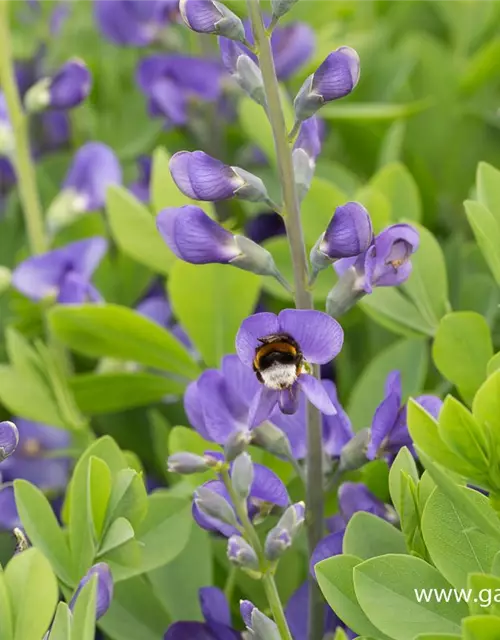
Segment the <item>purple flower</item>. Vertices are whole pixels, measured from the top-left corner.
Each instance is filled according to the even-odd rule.
[[[63,111],[53,111],[49,110],[32,116],[32,120],[34,128],[37,134],[34,143],[33,153],[36,158],[46,153],[58,151],[69,147],[71,132],[69,117],[67,113]]]
[[[236,337],[236,350],[241,361],[248,367],[253,368],[262,385],[255,397],[250,412],[250,425],[255,426],[269,417],[277,404],[283,413],[291,414],[298,410],[299,386],[311,402],[325,414],[332,415],[336,413],[335,407],[321,383],[305,371],[305,363],[321,364],[330,361],[340,352],[343,342],[343,332],[341,326],[332,318],[326,314],[318,311],[286,309],[277,316],[272,313],[258,313],[244,320]]]
[[[186,151],[181,151],[172,156],[169,167],[173,178],[180,191],[193,200],[212,201],[219,201],[235,197],[252,201],[264,201],[268,199],[266,188],[260,178],[240,168],[227,165],[201,151],[190,152]]]
[[[355,50],[349,47],[343,46],[330,53],[314,73],[305,80],[294,101],[295,114],[298,121],[304,120],[311,116],[322,106],[326,103],[347,96],[355,88],[359,80],[360,66],[359,56]]]
[[[243,365],[235,354],[223,357],[221,370],[209,369],[187,387],[184,398],[184,408],[191,424],[204,439],[224,445],[232,435],[239,431],[244,433],[249,430],[249,412],[252,401],[260,386],[252,370]],[[299,409],[295,415],[285,415],[277,408],[268,419],[288,436],[294,457],[298,459],[305,457],[306,447],[305,414],[306,410],[305,402],[302,397],[299,401]]]
[[[270,213],[266,212],[253,217],[248,220],[245,225],[245,235],[255,243],[260,244],[271,238],[283,235],[286,233],[283,217],[279,214],[274,212]]]
[[[93,274],[105,253],[107,248],[107,241],[103,238],[95,237],[74,242],[61,248],[53,250],[44,254],[30,257],[16,267],[12,275],[12,283],[15,288],[27,297],[35,301],[41,300],[49,296],[55,296],[60,304],[78,303],[101,300],[101,296],[90,281]]]
[[[304,65],[311,59],[315,49],[315,34],[312,28],[308,24],[301,22],[292,22],[285,25],[276,27],[271,38],[271,43],[276,72],[279,79],[285,81],[291,77]]]
[[[338,399],[336,386],[331,380],[322,380],[322,383],[328,394],[336,410],[336,415],[323,415],[323,447],[325,452],[333,458],[339,458],[344,447],[351,439],[354,434],[350,420],[344,409]]]
[[[269,640],[279,640],[282,636],[275,622],[262,613],[253,603],[247,600],[242,600],[240,603],[240,612],[243,620],[248,630],[248,634],[244,634],[246,638],[249,633],[251,638],[255,638]]]
[[[0,530],[11,531],[15,528],[20,528],[22,525],[18,514],[14,492],[14,488],[12,484],[0,484]]]
[[[56,491],[66,488],[69,472],[69,459],[65,457],[58,457],[54,456],[58,451],[67,449],[70,445],[71,437],[68,431],[20,418],[15,418],[20,437],[20,442],[14,453],[0,464],[0,470],[5,480],[10,481],[20,478],[29,481],[44,490],[51,490]]]
[[[356,258],[347,258],[337,261],[334,266],[337,273],[340,277],[348,270],[354,268],[357,278],[356,287],[369,294],[375,286],[396,286],[406,281],[410,275],[412,266],[410,259],[412,254],[418,249],[419,241],[419,234],[415,228],[407,224],[397,224],[389,227],[376,236],[373,242],[367,250]]]
[[[285,615],[294,640],[308,640],[308,623],[309,601],[309,588],[308,583],[304,583],[294,592],[288,601],[285,610]],[[345,630],[348,638],[353,638],[357,635],[347,628],[335,614],[329,606],[325,604],[325,610],[324,633],[326,634],[335,632],[338,627]]]
[[[17,427],[13,422],[7,421],[2,421],[0,424],[0,461],[4,460],[14,453],[19,441],[19,435]]]
[[[373,230],[370,216],[367,210],[360,204],[356,202],[348,202],[347,204],[337,207],[333,216],[325,232],[319,241],[317,251],[330,262],[335,259],[356,257],[367,250],[373,241]],[[314,260],[312,249],[311,260]]]
[[[114,44],[128,46],[147,46],[157,39],[167,24],[176,17],[178,10],[178,0],[94,0],[94,16],[97,26],[103,35]]]
[[[49,108],[56,109],[69,109],[77,106],[85,100],[91,90],[91,75],[84,62],[78,59],[68,61],[49,78],[43,78],[33,85],[26,94],[24,101],[28,111],[35,112]]]
[[[73,596],[69,605],[70,610],[73,611],[79,594],[83,588],[92,578],[95,574],[97,577],[96,606],[96,620],[100,619],[109,609],[113,596],[113,580],[108,564],[101,562],[92,566],[81,580]]]
[[[151,156],[140,156],[137,160],[137,162],[139,173],[138,179],[129,185],[130,192],[141,202],[146,204],[150,202],[150,186],[151,182],[152,160]]]
[[[393,371],[387,377],[385,387],[385,397],[376,410],[373,419],[371,429],[371,438],[367,452],[368,459],[372,460],[378,457],[388,456],[392,460],[404,445],[414,452],[411,438],[408,431],[407,422],[407,405],[402,406],[402,394],[401,375],[399,371]],[[438,397],[430,395],[422,395],[414,399],[419,404],[434,417],[438,417],[443,402]]]
[[[185,125],[189,118],[188,107],[191,99],[197,99],[208,102],[216,102],[221,94],[221,81],[223,70],[220,64],[216,61],[175,54],[157,54],[143,59],[139,64],[137,69],[136,78],[139,87],[148,99],[148,108],[152,116],[166,118],[167,122],[177,126]]]
[[[245,31],[242,21],[231,11],[223,4],[215,0],[180,0],[179,5],[179,9],[184,22],[190,29],[199,33],[220,35],[235,40],[239,40],[243,41],[245,38]]]
[[[268,468],[258,464],[253,464],[254,473],[253,480],[247,501],[247,507],[250,518],[257,517],[265,503],[285,508],[289,503],[289,497],[285,486],[277,475]],[[196,503],[196,491],[192,509],[193,517],[199,526],[210,531],[217,531],[228,538],[233,535],[239,535],[238,529],[232,525],[207,515],[200,510]],[[231,499],[222,481],[217,479],[204,483],[203,487],[223,497],[231,508],[233,507]]]
[[[199,599],[204,622],[184,621],[176,622],[170,626],[164,637],[164,640],[241,640],[241,634],[233,629],[231,623],[231,615],[229,605],[223,592],[219,589],[215,587],[204,587],[199,590]]]
[[[321,150],[321,143],[323,124],[319,119],[313,116],[302,123],[292,154],[293,164],[294,168],[295,182],[297,186],[299,198],[302,200],[305,196],[311,184],[314,175],[316,164],[316,159]]]
[[[212,263],[227,264],[261,275],[275,276],[287,289],[288,285],[279,272],[270,253],[265,249],[243,236],[232,234],[208,216],[198,207],[191,205],[178,208],[170,208],[162,210],[157,217],[157,227],[163,239],[175,255],[184,261],[194,264],[205,264]]]

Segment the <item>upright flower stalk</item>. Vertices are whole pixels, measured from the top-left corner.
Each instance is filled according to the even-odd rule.
[[[266,30],[260,8],[259,0],[247,0],[247,4],[263,79],[267,105],[267,111],[273,134],[284,201],[283,212],[293,265],[296,307],[300,309],[313,309],[313,301],[311,293],[307,286],[308,276],[307,258],[300,216],[300,207],[295,181],[291,148],[289,144],[284,114],[281,102],[279,86],[274,64],[269,34]],[[306,501],[308,511],[306,521],[309,551],[311,555],[321,538],[323,533],[323,488],[321,415],[317,409],[309,402],[307,418],[307,437],[308,443]],[[309,639],[314,640],[321,637],[323,630],[323,606],[321,594],[315,580],[310,578],[309,617]],[[319,368],[314,366],[314,375],[319,379]]]
[[[47,250],[47,240],[45,234],[42,214],[30,149],[27,118],[23,110],[15,78],[9,24],[9,16],[10,4],[9,0],[5,0],[0,3],[0,85],[5,97],[14,138],[14,146],[13,159],[18,181],[19,191],[31,250],[32,254],[40,254]]]

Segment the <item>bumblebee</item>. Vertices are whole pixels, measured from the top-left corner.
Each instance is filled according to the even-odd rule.
[[[259,381],[264,384],[269,388],[275,390],[283,390],[292,386],[302,371],[303,359],[302,353],[296,341],[287,334],[275,334],[259,339],[260,346],[257,347],[253,363],[253,368]]]

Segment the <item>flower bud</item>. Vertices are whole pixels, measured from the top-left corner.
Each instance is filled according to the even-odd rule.
[[[366,464],[368,460],[366,454],[370,440],[370,429],[366,428],[357,432],[349,442],[341,450],[339,471],[343,472],[357,470]]]
[[[267,535],[264,548],[266,558],[272,562],[276,562],[281,557],[285,551],[291,547],[292,543],[292,538],[290,534],[287,530],[275,527]]]
[[[185,475],[198,473],[206,471],[215,465],[213,464],[217,462],[206,456],[201,456],[188,452],[178,452],[168,457],[168,471]]]
[[[326,103],[347,96],[355,87],[359,79],[359,56],[353,48],[343,46],[331,53],[318,68],[315,73],[307,78],[298,93],[294,102],[295,114],[297,121],[305,120],[311,116]]]
[[[250,489],[253,483],[254,473],[253,463],[249,454],[245,452],[239,455],[235,460],[232,466],[231,473],[231,479],[234,491],[242,500],[246,500],[250,492]]]
[[[288,459],[294,458],[293,457],[291,446],[288,438],[284,432],[270,422],[266,422],[252,430],[253,442],[267,451],[275,455]]]
[[[253,548],[243,537],[237,535],[233,535],[228,539],[227,556],[230,561],[241,568],[253,571],[260,571],[258,558]]]
[[[294,6],[298,0],[271,0],[272,13],[273,17],[277,19],[281,17],[287,13]]]
[[[237,519],[233,509],[227,501],[223,497],[211,490],[201,485],[195,492],[195,503],[199,510],[207,516],[214,518],[235,527],[238,525]]]
[[[179,9],[184,22],[192,30],[200,33],[221,35],[234,40],[245,41],[245,32],[242,20],[221,3],[214,0],[180,0]]]
[[[227,440],[224,449],[224,457],[227,462],[231,462],[247,449],[247,447],[251,440],[252,435],[250,431],[237,430],[232,433]]]
[[[91,90],[91,75],[84,62],[76,58],[65,63],[53,76],[41,79],[27,91],[24,101],[25,106],[28,112],[33,113],[48,109],[69,109],[77,106],[85,100]]]
[[[19,441],[19,435],[17,427],[13,422],[7,421],[2,421],[0,424],[0,461],[2,461],[9,457],[15,450]]]
[[[281,636],[277,626],[275,623],[263,614],[248,600],[240,601],[240,611],[244,622],[248,630],[252,632],[252,637],[256,640],[280,640]]]
[[[278,522],[277,528],[288,531],[292,538],[297,535],[297,534],[305,520],[305,503],[301,501],[294,504],[287,508]]]
[[[80,582],[74,595],[69,605],[70,610],[73,611],[79,594],[84,586],[89,582],[94,575],[97,575],[96,608],[96,620],[100,619],[107,611],[110,607],[113,596],[113,581],[110,569],[106,563],[101,562],[92,566]]]
[[[224,65],[232,77],[249,97],[262,106],[266,106],[266,100],[262,74],[259,67],[251,57],[236,43],[225,38],[219,38],[219,44]]]
[[[348,311],[362,298],[367,294],[360,285],[360,278],[353,261],[353,265],[345,269],[335,286],[331,289],[327,297],[326,304],[326,312],[332,317],[336,319]]]
[[[316,164],[316,159],[321,150],[321,143],[319,131],[319,122],[317,118],[313,116],[302,123],[299,134],[295,143],[292,155],[294,170],[295,181],[300,201],[304,198],[310,187],[315,170]]]

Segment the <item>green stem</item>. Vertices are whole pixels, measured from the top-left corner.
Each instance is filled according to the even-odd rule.
[[[281,636],[282,640],[293,640],[292,636],[288,627],[283,608],[274,578],[274,573],[267,560],[264,553],[263,548],[257,533],[248,515],[245,500],[241,500],[239,496],[235,493],[228,470],[223,468],[221,475],[224,484],[230,496],[236,512],[242,526],[247,541],[251,544],[258,557],[262,579],[267,598],[273,617]]]
[[[7,0],[0,0],[0,83],[5,96],[10,121],[13,131],[15,144],[14,155],[14,160],[19,192],[30,246],[32,254],[40,254],[47,250],[47,244],[35,173],[31,155],[28,131],[28,122],[22,106],[15,78],[9,24],[9,9],[11,3]]]
[[[268,108],[267,112],[272,129],[284,202],[284,216],[293,266],[296,306],[300,309],[314,309],[312,296],[307,284],[308,280],[308,270],[306,253],[300,214],[300,207],[295,185],[292,154],[288,139],[288,135],[269,37],[266,31],[261,14],[259,0],[247,0],[254,37],[257,46],[259,63],[263,78]],[[308,447],[307,462],[306,519],[309,553],[311,554],[323,536],[323,489],[321,416],[318,410],[309,403],[307,415],[307,435]],[[321,594],[315,580],[310,578],[309,640],[317,640],[323,636],[323,604]],[[314,366],[314,375],[319,378],[319,368]]]

